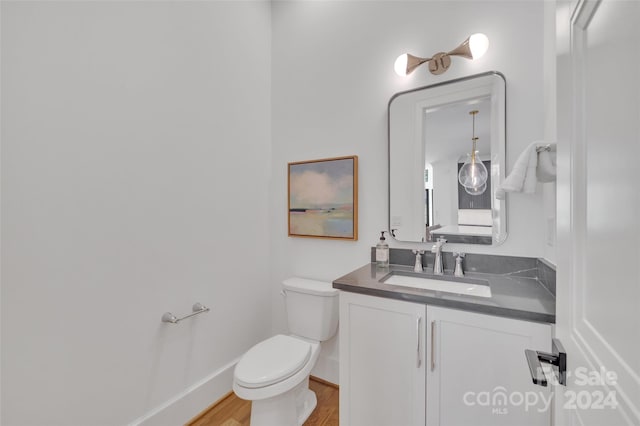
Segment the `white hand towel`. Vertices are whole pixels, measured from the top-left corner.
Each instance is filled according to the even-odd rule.
[[[538,162],[538,156],[536,150],[537,146],[544,144],[543,140],[530,143],[525,150],[521,153],[509,175],[496,191],[496,198],[503,200],[506,192],[515,192],[534,193],[536,188],[537,181],[536,174],[536,170]]]
[[[537,180],[540,182],[552,182],[556,180],[556,153],[548,150],[543,150],[538,155],[538,164],[536,174]]]

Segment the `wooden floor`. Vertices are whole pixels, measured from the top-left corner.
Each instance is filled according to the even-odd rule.
[[[231,394],[190,422],[186,426],[249,426],[251,406],[250,401],[240,399],[235,394]],[[306,426],[338,426],[339,422],[339,409],[338,405],[339,397],[339,389],[334,385],[323,382],[311,377],[309,384],[310,389],[316,393],[318,402],[317,406],[309,418],[304,424]]]

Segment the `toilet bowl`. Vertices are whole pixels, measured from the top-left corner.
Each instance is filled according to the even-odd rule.
[[[308,388],[309,376],[318,358],[320,351],[320,342],[328,339],[334,335],[337,329],[338,307],[337,301],[338,291],[328,283],[300,278],[292,278],[283,282],[289,327],[294,334],[288,335],[276,335],[253,346],[237,363],[234,373],[233,389],[238,397],[252,401],[251,414],[251,426],[300,426],[305,422],[317,404],[316,394]]]
[[[294,336],[277,335],[256,345],[246,353],[236,367],[234,378],[233,390],[240,398],[252,401],[251,425],[301,425],[309,416],[317,404],[315,394],[308,389],[308,380],[310,373],[318,358],[320,347],[319,342],[308,342]]]

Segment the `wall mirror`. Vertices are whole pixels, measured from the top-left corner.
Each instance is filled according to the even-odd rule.
[[[440,83],[396,94],[390,99],[388,111],[389,155],[389,227],[397,240],[412,242],[428,242],[443,237],[452,243],[499,245],[506,240],[506,202],[495,197],[496,188],[504,180],[505,166],[506,98],[506,82],[504,76],[496,71],[476,75]],[[482,165],[487,173],[482,175]],[[475,156],[473,146],[475,137]]]

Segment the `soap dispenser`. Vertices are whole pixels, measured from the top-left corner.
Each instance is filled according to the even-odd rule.
[[[454,276],[457,277],[464,277],[464,274],[462,265],[462,261],[465,256],[465,253],[460,253],[454,252],[453,255],[455,259],[455,263]]]
[[[426,252],[423,250],[412,250],[416,257],[415,259],[414,272],[422,272],[424,271],[422,261],[422,255]]]
[[[386,231],[381,231],[380,240],[376,246],[376,250],[375,255],[377,268],[378,267],[384,268],[389,266],[389,247],[385,240],[384,235]]]

